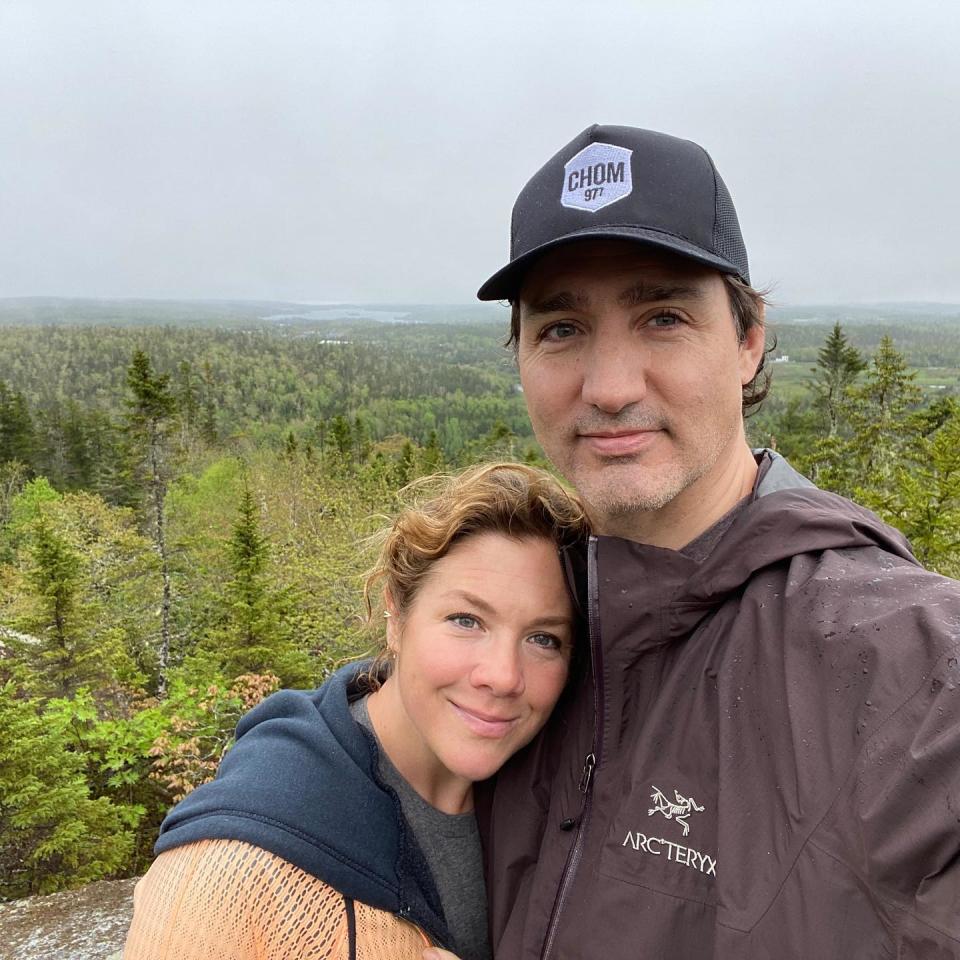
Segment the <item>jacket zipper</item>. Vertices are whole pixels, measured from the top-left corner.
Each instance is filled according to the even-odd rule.
[[[577,834],[564,867],[547,930],[541,960],[550,960],[561,913],[581,859],[592,806],[593,773],[602,756],[603,704],[602,654],[599,631],[599,593],[597,567],[597,539],[591,535],[588,542],[587,595],[588,629],[594,689],[594,724],[592,749],[585,759],[579,789],[584,796],[583,806],[577,829]]]

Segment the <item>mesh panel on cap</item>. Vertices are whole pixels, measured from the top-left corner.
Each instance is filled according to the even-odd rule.
[[[714,168],[714,176],[716,189],[715,216],[713,239],[715,250],[734,264],[745,281],[749,284],[749,268],[747,255],[741,236],[737,215],[729,192]]]

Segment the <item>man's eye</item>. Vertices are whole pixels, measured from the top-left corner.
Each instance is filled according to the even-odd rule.
[[[571,323],[562,321],[550,325],[546,327],[541,331],[540,340],[552,340],[554,341],[568,339],[576,335],[577,329],[575,325]]]
[[[651,326],[658,328],[669,328],[677,326],[682,322],[678,315],[667,312],[655,315],[649,322]]]
[[[474,629],[479,627],[479,622],[476,617],[466,613],[456,613],[447,617],[448,621],[466,629]]]

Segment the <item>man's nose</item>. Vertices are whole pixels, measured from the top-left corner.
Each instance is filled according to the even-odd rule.
[[[515,695],[524,692],[524,678],[520,652],[512,639],[494,638],[490,643],[485,644],[471,675],[471,680],[475,686],[484,687],[497,696]]]
[[[646,359],[636,345],[628,337],[608,336],[598,336],[583,359],[583,375],[581,395],[584,402],[604,412],[613,414],[644,398],[646,391]]]

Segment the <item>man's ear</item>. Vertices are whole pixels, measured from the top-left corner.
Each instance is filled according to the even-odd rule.
[[[766,345],[766,329],[763,320],[763,305],[760,305],[761,313],[760,322],[753,325],[745,332],[743,340],[739,348],[739,362],[741,381],[743,387],[755,377],[763,356]]]

